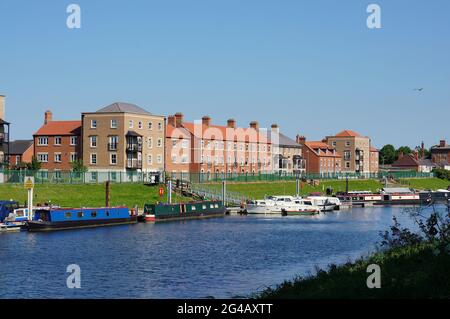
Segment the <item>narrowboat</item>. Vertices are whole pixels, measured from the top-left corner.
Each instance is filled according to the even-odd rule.
[[[170,221],[177,220],[196,219],[218,217],[223,217],[226,212],[226,208],[221,201],[202,201],[198,202],[178,203],[168,203],[146,204],[144,207],[144,212],[140,219],[142,221],[149,222]]]
[[[36,209],[34,212],[33,221],[27,221],[25,226],[29,232],[35,232],[61,230],[107,226],[137,223],[137,216],[126,207],[106,207],[104,208],[62,208]]]

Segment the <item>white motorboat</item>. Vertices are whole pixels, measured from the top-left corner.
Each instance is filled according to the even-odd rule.
[[[268,215],[266,214],[287,215],[315,214],[320,212],[320,208],[316,206],[310,201],[290,196],[271,196],[263,200],[259,200],[253,201],[247,204],[246,210],[248,214],[261,214]]]
[[[319,207],[321,211],[328,211],[339,210],[341,204],[340,200],[336,197],[316,196],[309,196],[305,199],[312,201],[313,205]]]

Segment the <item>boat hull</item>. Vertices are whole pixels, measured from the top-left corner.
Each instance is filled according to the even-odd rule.
[[[144,214],[140,219],[141,221],[148,222],[173,221],[179,220],[200,219],[211,218],[224,217],[227,211],[225,206],[220,201],[205,201],[203,202],[194,202],[170,204],[149,204],[144,206]]]
[[[27,222],[25,226],[29,232],[41,232],[52,231],[65,230],[87,228],[107,226],[123,225],[128,224],[132,224],[137,223],[137,217],[130,217],[132,218],[110,219],[100,220],[78,221],[51,222],[47,222],[33,221]]]

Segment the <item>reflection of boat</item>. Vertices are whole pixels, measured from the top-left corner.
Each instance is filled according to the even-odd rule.
[[[448,190],[443,189],[439,189],[436,191],[427,191],[421,192],[419,193],[420,201],[422,205],[441,204],[450,204],[450,191]]]
[[[335,197],[317,196],[308,196],[307,199],[311,200],[313,204],[313,205],[318,206],[321,210],[322,211],[328,211],[339,210],[341,203],[339,199],[340,198]]]
[[[138,222],[135,214],[130,212],[127,207],[107,207],[105,208],[73,208],[65,209],[61,208],[37,209],[34,213],[33,220],[25,222],[25,227],[30,231],[45,231],[62,230],[78,228],[84,228],[104,226],[129,224]]]
[[[198,202],[178,203],[168,204],[170,203],[147,204],[144,207],[144,214],[139,217],[141,221],[149,222],[166,221],[177,220],[196,219],[216,217],[223,217],[227,210],[221,201],[202,201]]]
[[[291,196],[271,196],[263,200],[258,200],[249,202],[246,207],[247,214],[276,214],[289,215],[312,214],[319,213],[320,211],[319,207],[314,206],[312,202],[300,198],[296,198]]]

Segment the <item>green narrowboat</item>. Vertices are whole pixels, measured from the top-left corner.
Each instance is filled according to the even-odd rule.
[[[147,204],[144,207],[144,213],[139,220],[149,222],[168,221],[177,220],[196,219],[218,217],[223,217],[226,212],[226,208],[221,201],[203,201],[199,202],[192,202],[171,204],[167,203]]]

